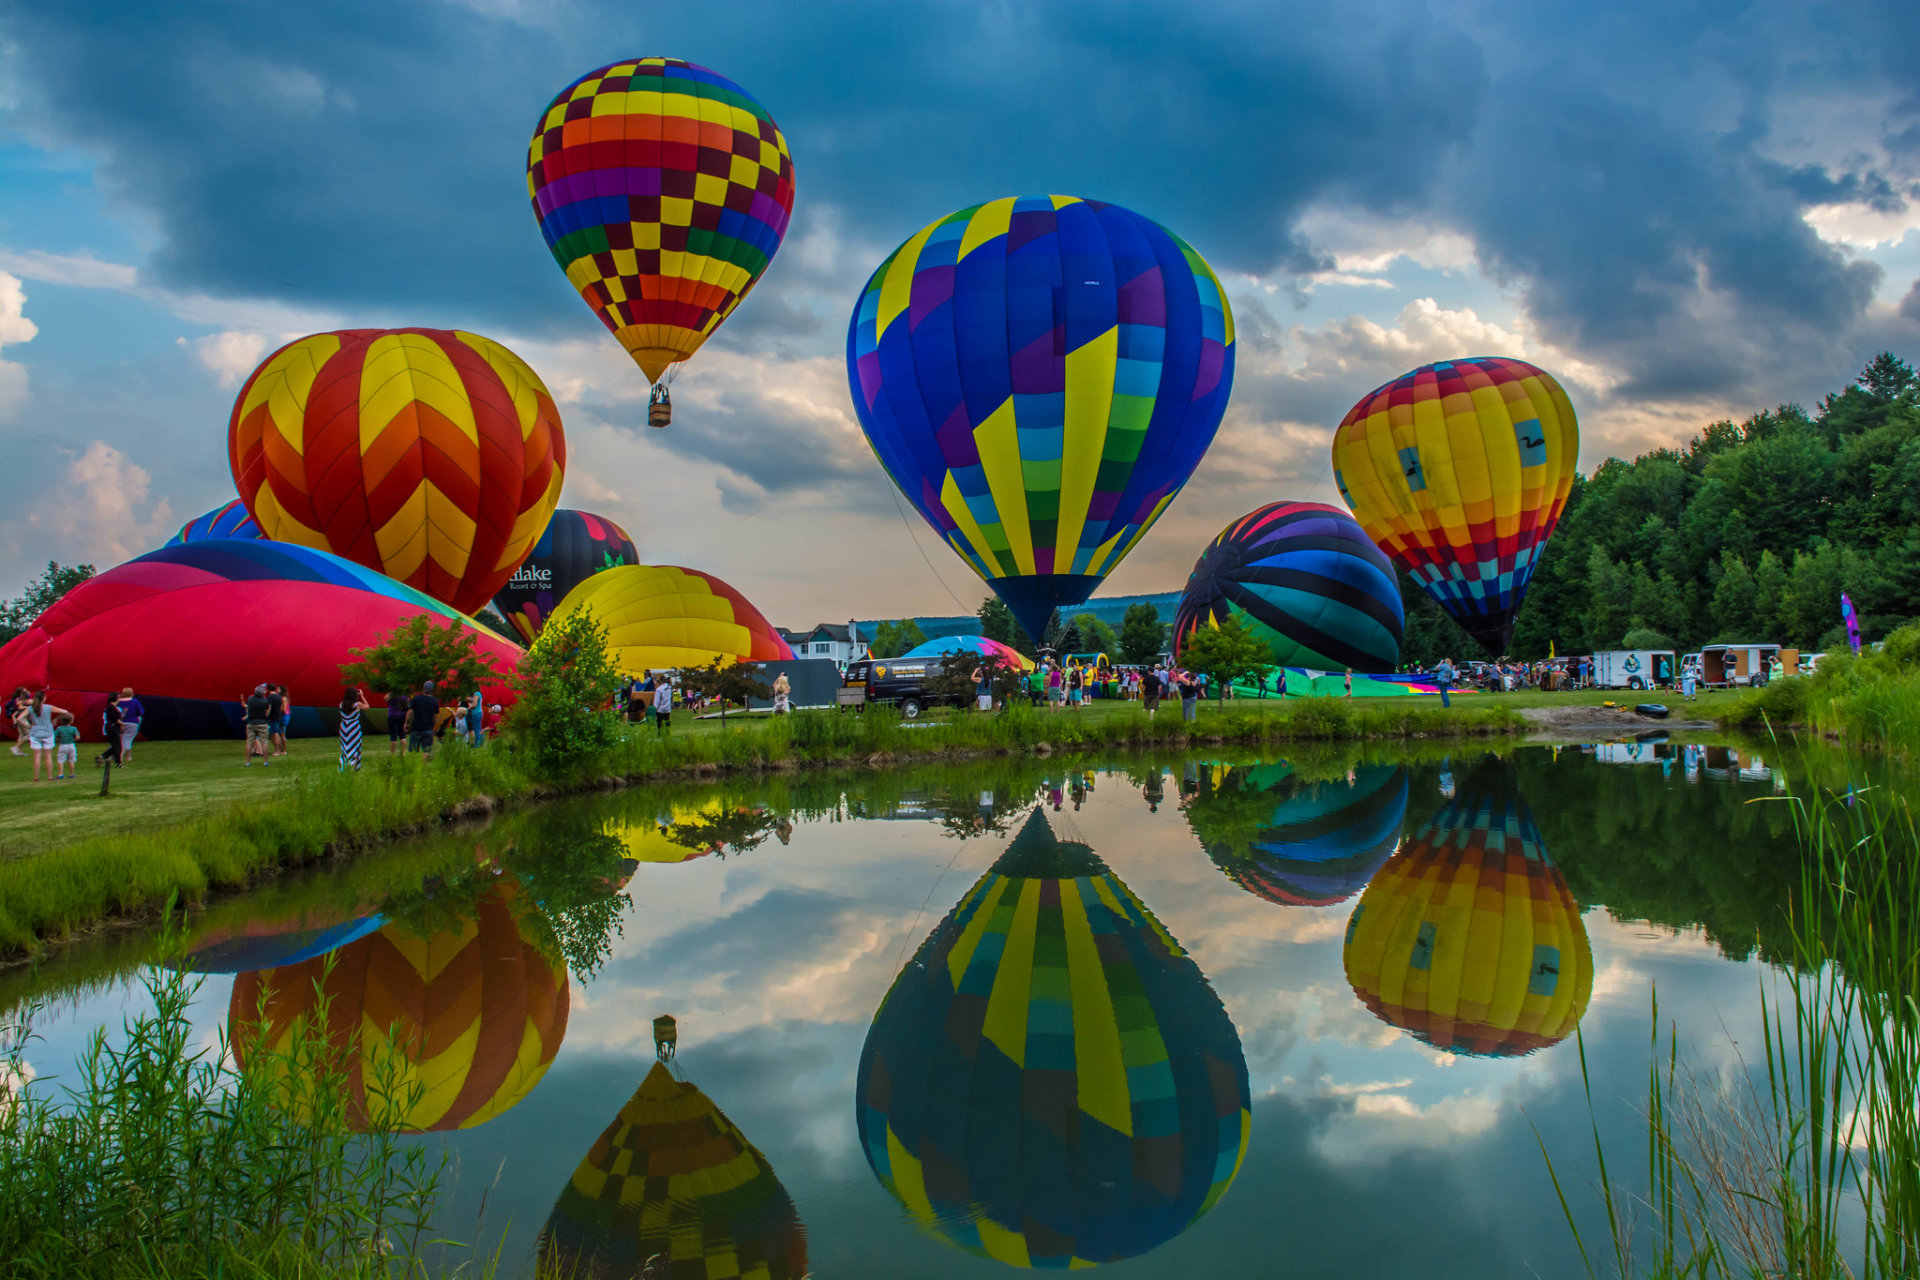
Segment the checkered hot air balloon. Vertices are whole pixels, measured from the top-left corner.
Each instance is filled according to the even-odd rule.
[[[245,1057],[263,1043],[285,1046],[298,1019],[319,1017],[325,996],[322,1031],[346,1057],[350,1114],[363,1124],[376,1122],[415,1132],[475,1128],[518,1104],[541,1080],[564,1038],[570,1005],[565,963],[544,953],[523,931],[524,914],[535,910],[510,879],[501,878],[459,922],[427,935],[398,920],[329,954],[288,966],[238,974],[230,997],[229,1028],[236,1054]],[[382,1079],[373,1059],[389,1047],[397,1053],[399,1073],[393,1097],[369,1096],[368,1085]]]
[[[664,1062],[657,1062],[577,1167],[546,1222],[539,1241],[539,1272],[579,1280],[631,1280],[637,1274],[704,1280],[800,1280],[808,1274],[806,1235],[792,1200],[765,1158],[699,1088],[674,1076]]]
[[[1281,502],[1266,505],[1229,524],[1198,558],[1177,610],[1173,632],[1176,659],[1188,638],[1200,627],[1216,627],[1228,617],[1237,617],[1248,631],[1267,645],[1274,665],[1315,669],[1350,669],[1366,673],[1390,672],[1398,665],[1405,616],[1393,567],[1355,520],[1335,507],[1317,503]]]
[[[634,565],[608,569],[581,582],[558,606],[548,624],[577,612],[589,611],[608,632],[608,648],[616,668],[628,674],[703,665],[719,660],[724,663],[792,660],[792,651],[773,626],[742,594],[712,574],[673,566]]]
[[[1349,411],[1336,433],[1331,455],[1339,491],[1370,538],[1492,654],[1505,654],[1525,591],[1567,501],[1578,456],[1578,425],[1571,401],[1552,375],[1524,361],[1501,357],[1472,357],[1424,365],[1366,395]]]
[[[1301,780],[1286,763],[1221,767],[1185,805],[1185,814],[1211,859],[1236,884],[1262,898],[1285,905],[1332,906],[1360,892],[1397,846],[1403,829],[1408,790],[1407,770],[1402,766],[1358,765],[1348,779]],[[1259,816],[1248,822],[1249,807]]]
[[[544,238],[568,280],[654,384],[673,364],[687,360],[734,310],[768,267],[786,231],[794,203],[794,171],[786,140],[765,108],[739,85],[707,68],[672,58],[648,57],[614,63],[583,75],[556,95],[536,124],[528,151],[528,192]]]
[[[1202,973],[1162,926],[1084,843],[1060,840],[1037,809],[1003,855],[927,939],[891,988],[866,1038],[857,1076],[857,1126],[869,1165],[916,1223],[962,1249],[1020,1267],[1079,1268],[1143,1254],[1188,1229],[1223,1196],[1239,1171],[1250,1129],[1249,1081],[1237,1031]]]
[[[1202,257],[1167,228],[1121,207],[1066,195],[999,199],[941,218],[907,240],[875,271],[858,300],[849,329],[846,361],[856,414],[882,466],[916,509],[1009,606],[1032,639],[1039,640],[1054,609],[1083,602],[1161,515],[1190,476],[1213,438],[1232,389],[1235,327],[1225,294]]]
[[[488,338],[461,330],[342,330],[303,337],[273,353],[250,377],[234,403],[229,436],[230,465],[241,499],[267,538],[329,551],[390,576],[468,614],[483,608],[530,552],[556,507],[564,474],[565,444],[559,413],[541,379],[515,353]]]
[[[1342,959],[1355,993],[1377,1017],[1443,1050],[1478,1056],[1519,1056],[1556,1043],[1572,1033],[1587,1008],[1594,975],[1590,946],[1577,904],[1546,851],[1508,765],[1489,758],[1463,779],[1449,804],[1408,837],[1367,886],[1348,923]]]

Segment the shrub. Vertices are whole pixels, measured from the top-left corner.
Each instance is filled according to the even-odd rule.
[[[588,609],[551,620],[522,660],[514,684],[519,696],[502,729],[524,754],[529,768],[538,776],[551,780],[590,775],[601,770],[609,751],[620,741],[621,721],[611,703],[622,682],[608,652],[606,631]]]

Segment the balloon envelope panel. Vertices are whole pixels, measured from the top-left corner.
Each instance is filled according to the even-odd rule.
[[[494,605],[526,642],[532,641],[557,606],[575,586],[602,570],[639,563],[637,549],[624,528],[606,517],[569,509],[557,509],[535,547],[494,599]]]
[[[478,611],[504,585],[539,537],[557,504],[564,473],[565,447],[559,412],[541,380],[517,355],[493,340],[461,330],[342,330],[303,337],[275,352],[252,374],[236,399],[230,422],[228,454],[237,490],[259,527],[271,539],[327,550],[413,586],[467,614]]]
[[[1218,1200],[1238,1173],[1250,1126],[1247,1072],[1236,1030],[1198,967],[1086,845],[1057,839],[1043,813],[1035,812],[998,862],[934,931],[894,983],[866,1038],[857,1081],[858,1128],[870,1167],[919,1224],[959,1247],[1017,1266],[1065,1267],[1107,1262],[1147,1252],[1188,1228]]]
[[[940,657],[953,653],[996,656],[1019,671],[1031,671],[1035,663],[1009,644],[982,636],[956,636],[929,640],[898,656],[903,659],[914,659]]]
[[[1266,505],[1229,524],[1198,559],[1178,608],[1174,628],[1175,654],[1197,627],[1218,625],[1231,615],[1267,646],[1274,665],[1389,673],[1398,664],[1405,618],[1397,578],[1390,563],[1353,518],[1326,504],[1285,502]]]
[[[1287,765],[1264,765],[1230,771],[1242,778],[1229,802],[1249,793],[1266,792],[1276,802],[1244,841],[1202,839],[1210,857],[1238,885],[1257,895],[1286,905],[1333,906],[1361,891],[1397,846],[1403,829],[1409,780],[1404,766],[1357,765],[1351,781],[1338,778],[1307,782],[1293,775]],[[1197,832],[1207,832],[1208,800],[1197,797],[1188,806]]]
[[[1350,985],[1375,1015],[1439,1048],[1470,1055],[1519,1056],[1558,1042],[1571,1034],[1586,1009],[1594,979],[1591,950],[1577,904],[1549,858],[1507,765],[1490,759],[1467,776],[1446,806],[1409,837],[1369,883],[1348,924],[1342,958]]]
[[[851,319],[846,357],[856,414],[883,467],[918,511],[1012,609],[1031,637],[1040,637],[1053,608],[1082,602],[1164,511],[1210,445],[1231,391],[1235,332],[1227,299],[1204,259],[1170,231],[1120,206],[1066,196],[1003,198],[965,209],[927,226],[897,249],[867,282]]]
[[[1475,357],[1424,365],[1366,395],[1349,411],[1336,433],[1332,451],[1335,479],[1344,499],[1371,538],[1492,653],[1504,654],[1525,590],[1566,503],[1578,455],[1578,425],[1570,399],[1552,375],[1524,361],[1499,357]]]
[[[539,1241],[540,1273],[594,1280],[630,1280],[652,1259],[659,1259],[646,1273],[706,1280],[799,1280],[808,1274],[805,1231],[789,1195],[763,1156],[697,1086],[675,1079],[664,1064],[656,1063],[574,1172],[547,1220]]]
[[[544,238],[568,280],[652,381],[658,381],[669,364],[689,358],[734,309],[766,269],[785,235],[794,201],[794,171],[786,140],[765,108],[736,83],[706,68],[668,57],[627,60],[589,72],[558,93],[536,124],[528,152],[528,192]]]
[[[96,734],[107,693],[131,686],[150,706],[147,736],[169,736],[169,727],[154,715],[165,705],[180,728],[224,737],[239,702],[261,681],[287,684],[296,702],[296,729],[305,716],[315,729],[338,724],[314,712],[335,707],[342,690],[341,665],[355,660],[352,654],[424,612],[440,627],[459,623],[478,632],[478,652],[492,659],[498,680],[483,687],[489,701],[512,701],[507,679],[517,666],[520,650],[420,592],[328,553],[262,539],[204,541],[159,549],[81,583],[0,651],[0,682],[50,690],[49,700],[80,713],[82,734]]]
[[[717,660],[732,662],[792,660],[792,650],[764,617],[743,595],[713,575],[674,566],[622,566],[595,575],[570,592],[553,615],[558,620],[578,611],[589,611],[608,632],[608,643],[616,668],[629,673],[704,665]]]
[[[286,1047],[297,1019],[321,1017],[321,996],[327,1001],[320,1027],[337,1050],[357,1049],[346,1060],[350,1113],[359,1125],[382,1121],[412,1132],[474,1128],[513,1107],[538,1085],[565,1035],[569,1006],[566,966],[544,955],[524,933],[520,914],[531,909],[508,880],[489,888],[465,920],[427,936],[397,921],[330,954],[288,966],[238,974],[232,989],[228,1023],[237,1055],[252,1053],[262,1044]],[[368,1084],[382,1082],[375,1058],[389,1047],[397,1053],[398,1075],[391,1097],[369,1096]]]
[[[189,542],[213,539],[259,539],[265,536],[246,510],[244,503],[237,498],[184,524],[164,546],[174,546]]]

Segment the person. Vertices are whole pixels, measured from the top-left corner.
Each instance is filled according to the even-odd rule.
[[[11,748],[11,753],[16,756],[26,755],[24,748],[28,735],[23,716],[23,712],[29,701],[29,693],[25,686],[18,686],[5,702],[4,715],[6,723],[13,728],[15,735]]]
[[[33,759],[33,781],[40,781],[43,766],[48,780],[53,780],[56,721],[58,717],[72,715],[66,709],[47,702],[45,689],[34,693],[25,708],[22,718]]]
[[[1184,722],[1194,722],[1197,717],[1197,703],[1201,690],[1200,684],[1191,673],[1181,670],[1176,677],[1182,704],[1182,718]]]
[[[1160,804],[1164,799],[1164,785],[1161,770],[1157,765],[1150,768],[1142,787],[1142,793],[1151,813],[1156,813]]]
[[[497,734],[502,712],[502,706],[496,703],[485,708],[482,723],[483,738]]]
[[[1070,708],[1078,710],[1082,704],[1084,696],[1085,676],[1084,669],[1077,664],[1070,668],[1067,677],[1067,702]]]
[[[1045,682],[1050,713],[1057,713],[1064,698],[1065,678],[1057,663],[1049,660]]]
[[[448,732],[464,733],[464,723],[456,724],[463,704],[460,698],[457,697],[442,705],[434,719],[433,732],[436,742],[446,740]]]
[[[94,758],[94,765],[104,765],[110,763],[115,767],[120,767],[121,734],[123,717],[118,694],[109,694],[103,713],[103,738],[106,748]]]
[[[358,772],[361,766],[363,732],[362,713],[371,707],[359,687],[345,689],[339,703],[339,757],[338,770],[343,772],[350,768]]]
[[[1695,701],[1697,682],[1697,670],[1692,664],[1688,664],[1682,669],[1681,684],[1684,700],[1690,702]]]
[[[1443,708],[1450,707],[1450,700],[1449,691],[1455,679],[1456,673],[1449,659],[1443,658],[1435,667],[1435,675],[1438,688],[1443,704]]]
[[[397,754],[404,748],[406,730],[406,719],[409,711],[407,694],[396,688],[386,694],[386,710],[389,735],[389,756]]]
[[[469,747],[478,748],[484,745],[486,738],[485,732],[483,699],[481,693],[477,691],[470,696],[466,714],[466,729]]]
[[[121,709],[122,717],[120,763],[125,764],[131,757],[131,749],[140,731],[141,722],[144,716],[144,708],[130,686],[121,691]]]
[[[441,706],[435,694],[435,683],[429,680],[422,683],[421,691],[409,700],[407,717],[409,753],[422,752],[430,762],[435,744],[435,729]]]
[[[670,718],[672,706],[672,687],[670,681],[662,679],[657,682],[653,703],[657,736],[670,734]]]
[[[638,724],[644,722],[649,708],[651,685],[643,680],[634,680],[629,684],[627,707],[627,719],[630,724]]]
[[[1344,697],[1350,700],[1353,696],[1353,671],[1351,667],[1345,669],[1344,681],[1345,687]]]
[[[283,684],[269,684],[269,695],[273,702],[272,725],[270,736],[274,755],[283,757],[288,754],[287,737],[291,711],[290,690]]]
[[[272,710],[272,703],[268,695],[268,685],[260,684],[244,698],[245,712],[245,757],[243,767],[251,767],[254,755],[259,753],[263,767],[270,765]]]
[[[991,688],[986,676],[983,664],[975,666],[970,676],[974,687],[976,710],[992,711],[992,697]]]
[[[63,713],[57,717],[54,730],[55,754],[55,780],[70,780],[75,776],[77,765],[77,754],[80,732],[71,715]]]
[[[1156,666],[1145,672],[1141,678],[1141,690],[1146,714],[1150,720],[1154,718],[1162,692],[1163,684],[1160,669]]]
[[[777,715],[789,714],[791,710],[790,701],[791,684],[787,672],[781,671],[772,685],[773,701],[773,713]]]
[[[1045,683],[1046,671],[1044,663],[1037,663],[1026,677],[1026,684],[1031,707],[1038,708],[1045,699]]]

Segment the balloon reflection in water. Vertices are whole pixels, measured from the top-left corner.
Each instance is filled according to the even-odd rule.
[[[228,1022],[236,1055],[243,1056],[262,1042],[285,1048],[298,1018],[317,1019],[335,1049],[345,1054],[352,1113],[363,1123],[381,1122],[408,1131],[450,1130],[481,1125],[522,1101],[541,1079],[564,1038],[569,1008],[566,966],[542,953],[527,937],[521,916],[532,909],[509,878],[496,881],[460,923],[425,938],[398,921],[332,952],[290,966],[239,974],[232,991]],[[390,1048],[397,1056],[398,1077],[390,1097],[369,1102],[368,1077],[381,1078],[375,1061]]]
[[[661,1057],[575,1170],[548,1219],[540,1239],[539,1273],[587,1280],[629,1280],[639,1274],[673,1280],[798,1280],[808,1273],[805,1230],[786,1191],[763,1156],[700,1089],[673,1076],[666,1064],[671,1049],[660,1043]]]
[[[1586,1010],[1593,982],[1592,956],[1578,906],[1548,855],[1508,765],[1490,758],[1465,777],[1452,801],[1408,839],[1369,883],[1348,924],[1343,959],[1347,977],[1360,999],[1380,1018],[1441,1049],[1470,1055],[1519,1056],[1558,1042],[1571,1033]]]
[[[1251,1123],[1247,1072],[1236,1030],[1200,970],[1153,916],[1084,843],[1060,840],[1037,809],[995,865],[931,934],[890,989],[865,1042],[857,1083],[858,1126],[869,1165],[917,1223],[963,1249],[1021,1267],[1085,1266],[1143,1254],[1186,1230],[1220,1198],[1239,1171]]]
[[[1408,789],[1407,772],[1402,766],[1360,765],[1346,778],[1304,782],[1284,763],[1221,769],[1211,789],[1200,791],[1188,805],[1189,820],[1214,863],[1241,888],[1278,904],[1332,906],[1360,892],[1398,844],[1404,823]]]

